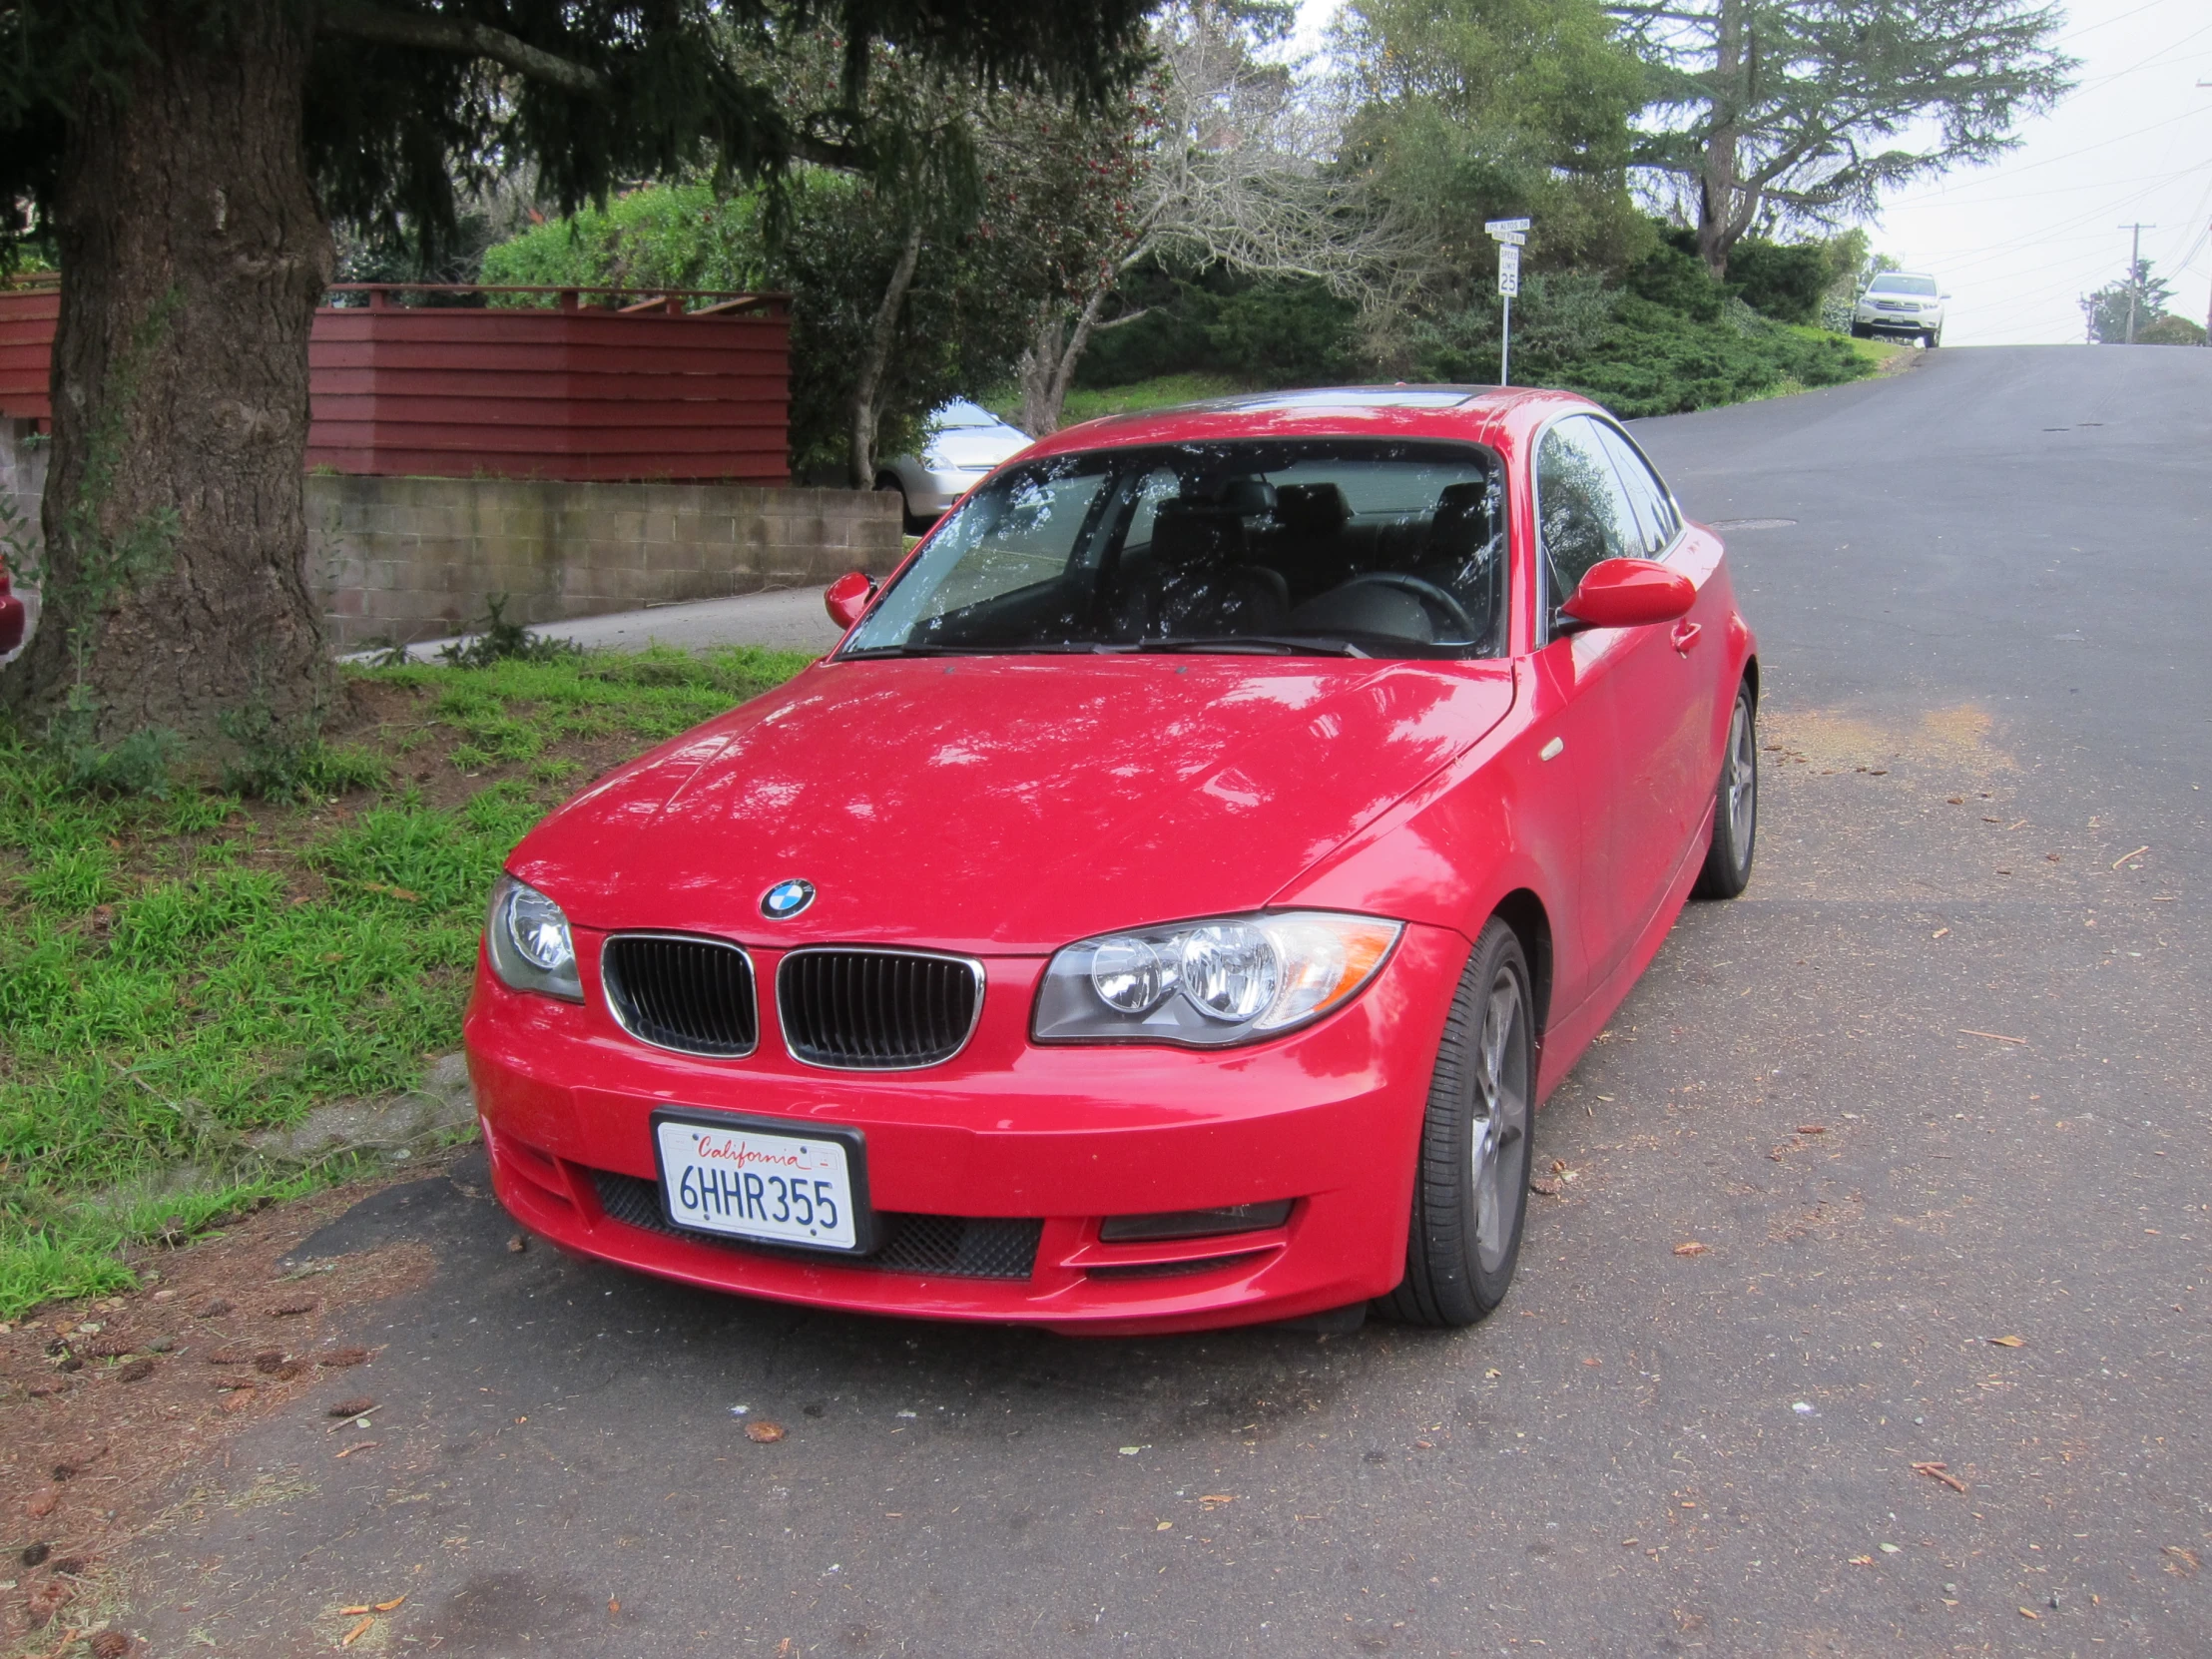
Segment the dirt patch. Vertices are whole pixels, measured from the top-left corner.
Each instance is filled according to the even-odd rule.
[[[1785,765],[1806,767],[1811,773],[1887,773],[1893,764],[1982,777],[2015,768],[2011,756],[1989,744],[1993,718],[1978,706],[1966,704],[1925,712],[1915,726],[1894,728],[1832,711],[1778,712],[1762,717],[1762,735],[1773,759]]]
[[[350,1309],[427,1284],[435,1265],[428,1246],[408,1242],[287,1271],[283,1260],[300,1241],[365,1197],[425,1171],[411,1169],[253,1214],[185,1249],[149,1253],[138,1262],[144,1288],[124,1296],[49,1305],[0,1334],[0,1652],[49,1651],[69,1629],[91,1634],[109,1597],[109,1562],[162,1508],[180,1471],[221,1456],[236,1429],[303,1395],[327,1394],[332,1403],[374,1395],[374,1350],[340,1347],[336,1335]]]

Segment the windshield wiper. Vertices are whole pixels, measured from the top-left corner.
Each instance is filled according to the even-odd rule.
[[[1209,637],[1188,637],[1140,642],[1134,649],[1145,653],[1186,651],[1294,655],[1326,655],[1368,659],[1372,654],[1349,640],[1309,636],[1229,635]]]
[[[839,653],[840,660],[882,659],[912,657],[961,657],[1003,655],[1086,655],[1127,651],[1130,647],[1106,644],[1073,642],[1042,644],[971,644],[949,645],[923,643],[851,649]]]

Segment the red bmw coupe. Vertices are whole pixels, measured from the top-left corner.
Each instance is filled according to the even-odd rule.
[[[1479,1321],[1505,1297],[1523,1232],[1535,1110],[1624,996],[1690,893],[1732,897],[1748,880],[1755,832],[1757,661],[1715,535],[1688,522],[1637,445],[1591,402],[1549,391],[1422,387],[1296,392],[1091,423],[1036,443],[973,489],[878,590],[855,575],[830,591],[843,642],[792,682],[628,764],[557,811],[514,850],[493,900],[465,1030],[497,1195],[520,1222],[563,1247],[699,1286],[838,1309],[1131,1335],[1280,1320],[1364,1306],[1430,1326]]]

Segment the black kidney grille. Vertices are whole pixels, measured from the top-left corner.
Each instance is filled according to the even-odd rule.
[[[594,1169],[592,1176],[602,1210],[609,1218],[635,1227],[720,1247],[818,1263],[826,1261],[848,1268],[982,1279],[1025,1280],[1031,1277],[1043,1223],[1035,1219],[967,1218],[877,1211],[874,1219],[881,1242],[870,1255],[855,1257],[740,1239],[694,1229],[672,1227],[665,1218],[658,1188],[653,1181]]]
[[[618,1021],[635,1036],[660,1046],[711,1057],[740,1056],[751,1052],[757,1043],[758,1019],[753,969],[747,955],[735,946],[710,940],[654,935],[625,935],[609,939],[602,950],[601,970],[609,1001]]]
[[[779,1007],[788,1046],[796,1058],[819,1065],[852,1069],[906,1069],[947,1060],[963,1046],[976,1020],[982,986],[980,968],[962,959],[910,953],[830,949],[794,952],[783,960],[778,977]]]

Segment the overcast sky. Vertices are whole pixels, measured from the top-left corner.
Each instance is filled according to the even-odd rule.
[[[2142,253],[2174,287],[2173,309],[2203,323],[2212,291],[2212,88],[2194,85],[2212,79],[2212,8],[2203,0],[2070,0],[2061,46],[2081,62],[2077,87],[2052,114],[2025,124],[2020,147],[1993,165],[1956,171],[1941,180],[1895,194],[1869,229],[1875,246],[1912,269],[1935,272],[1952,296],[1945,327],[1945,344],[2080,341],[2084,335],[2078,295],[2124,276],[2131,240],[2122,225],[2143,220]],[[1340,0],[1302,0],[1300,36],[1315,47]]]

